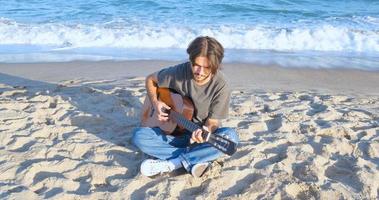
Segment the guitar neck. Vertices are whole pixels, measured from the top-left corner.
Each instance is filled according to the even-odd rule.
[[[189,131],[192,132],[198,129],[201,129],[201,127],[185,118],[184,116],[179,113],[175,111],[170,111],[170,117],[178,124],[179,124]]]

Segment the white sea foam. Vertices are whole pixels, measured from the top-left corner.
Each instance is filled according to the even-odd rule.
[[[256,25],[257,26],[231,26],[209,27],[182,27],[131,25],[120,27],[116,27],[100,25],[74,25],[74,26],[59,24],[21,24],[14,21],[2,18],[0,21],[0,45],[26,45],[55,46],[57,51],[63,48],[102,47],[127,48],[186,48],[189,42],[198,35],[207,35],[215,37],[223,44],[225,48],[234,49],[266,50],[285,51],[333,51],[344,52],[379,53],[379,31],[353,29],[340,26],[335,26],[328,24],[322,24],[310,27],[279,28]],[[376,24],[376,18],[366,18]]]

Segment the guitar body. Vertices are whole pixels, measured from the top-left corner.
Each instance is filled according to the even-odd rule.
[[[149,98],[150,97],[146,97],[144,103],[142,111],[141,121],[141,125],[147,127],[158,127],[162,130],[167,134],[179,135],[185,131],[185,128],[175,122],[171,118],[166,122],[159,121],[156,117],[156,111],[153,106]],[[191,100],[187,97],[183,97],[179,94],[174,92],[167,88],[158,88],[157,93],[158,99],[163,102],[171,108],[171,110],[175,111],[183,115],[186,119],[191,120],[193,116],[194,110],[194,106]]]

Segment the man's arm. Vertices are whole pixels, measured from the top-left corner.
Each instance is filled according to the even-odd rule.
[[[152,103],[154,104],[158,101],[157,96],[157,92],[158,84],[157,86],[158,81],[157,74],[159,72],[154,72],[156,73],[150,74],[150,75],[146,77],[145,84],[147,92],[147,95]]]
[[[145,98],[149,98],[156,111],[157,115],[157,119],[160,121],[167,121],[168,119],[168,114],[161,111],[163,110],[162,108],[168,109],[169,111],[170,107],[168,106],[163,102],[158,100],[157,94],[158,84],[158,72],[156,72],[147,76],[145,83],[147,92],[147,97]]]

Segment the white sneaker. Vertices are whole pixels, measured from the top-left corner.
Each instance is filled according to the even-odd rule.
[[[155,175],[173,171],[174,169],[174,165],[166,160],[159,160],[147,159],[143,161],[140,167],[140,171],[142,175],[147,176],[153,176]]]
[[[191,173],[193,176],[198,178],[202,176],[207,170],[210,164],[207,162],[205,163],[199,163],[194,165],[191,169]]]

